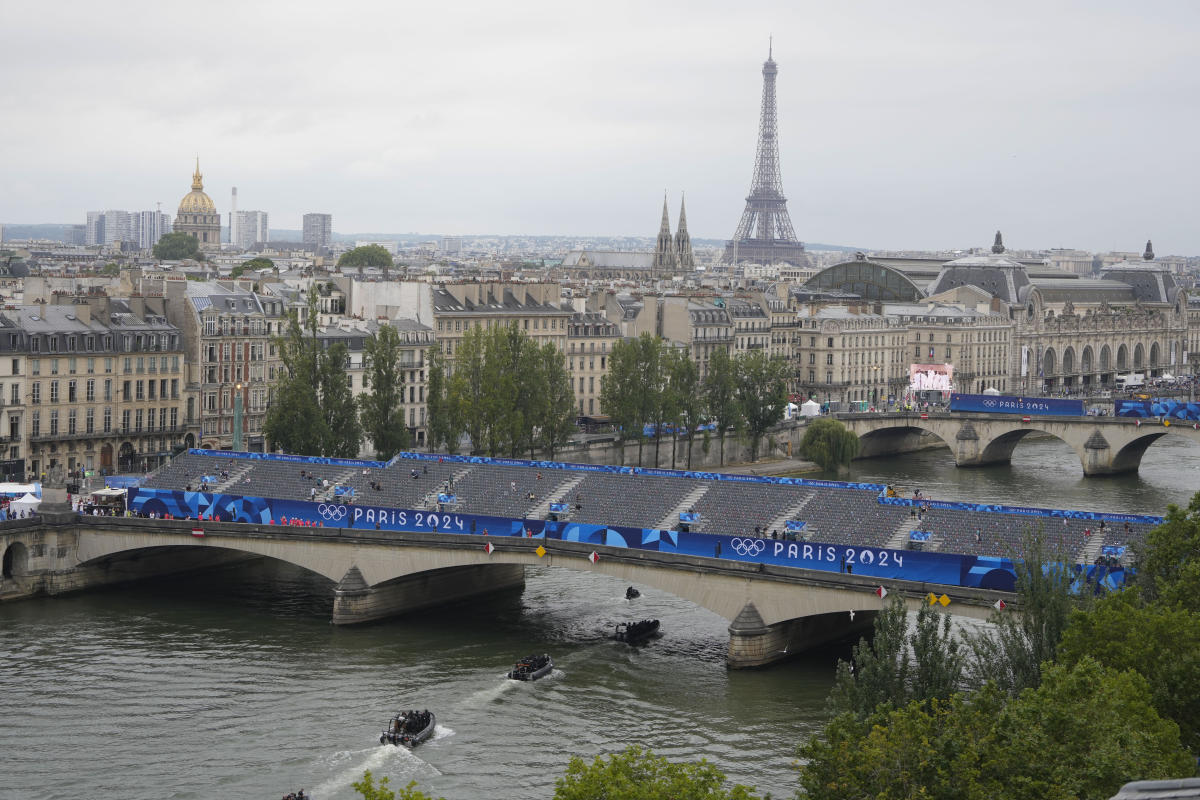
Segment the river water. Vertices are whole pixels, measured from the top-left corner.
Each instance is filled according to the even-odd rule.
[[[673,759],[709,758],[734,779],[781,797],[792,796],[794,746],[819,728],[838,650],[808,655],[759,672],[729,672],[723,667],[727,621],[671,596],[644,587],[641,599],[625,601],[623,585],[603,576],[552,568],[529,569],[526,590],[478,603],[356,628],[331,627],[330,584],[287,565],[265,560],[107,591],[0,605],[0,798],[31,800],[68,797],[123,798],[273,798],[302,787],[321,800],[356,797],[349,784],[367,770],[448,798],[548,798],[572,753],[589,758],[637,742]],[[854,464],[852,478],[893,483],[944,498],[1160,514],[1168,502],[1185,503],[1200,481],[1200,447],[1165,440],[1151,447],[1139,476],[1084,480],[1074,453],[1054,440],[1020,444],[1011,466],[959,471],[944,450]],[[379,731],[393,712],[409,707],[430,708],[439,716],[436,737],[413,752],[378,744]],[[645,616],[662,619],[664,636],[636,652],[607,639],[613,623]],[[532,684],[509,682],[503,675],[519,655],[549,651],[557,664],[552,676]]]

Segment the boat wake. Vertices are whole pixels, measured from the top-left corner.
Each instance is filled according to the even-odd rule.
[[[388,744],[354,751],[339,751],[330,758],[331,766],[337,770],[333,775],[313,788],[311,794],[315,797],[330,797],[349,787],[354,782],[360,780],[367,770],[372,771],[377,779],[386,776],[391,777],[393,785],[399,783],[398,776],[406,779],[426,775],[441,775],[440,771],[423,760],[409,749]],[[436,726],[434,739],[440,735],[442,727]]]
[[[501,683],[473,692],[464,699],[464,705],[470,707],[484,705],[495,701],[520,684],[520,681],[509,679],[506,672]],[[440,727],[435,728],[435,735]]]
[[[438,724],[435,727],[433,735],[429,740],[429,742],[434,742],[454,735],[455,731],[449,727]],[[439,775],[442,774],[438,771],[432,765],[428,765],[430,770],[432,770],[435,774]]]

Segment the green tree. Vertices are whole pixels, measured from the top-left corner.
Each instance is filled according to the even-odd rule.
[[[399,334],[392,325],[381,325],[375,336],[366,340],[364,347],[364,382],[368,391],[359,397],[362,424],[365,435],[372,440],[377,460],[386,460],[408,447],[410,440],[408,428],[405,424],[403,372],[399,365],[401,342]]]
[[[621,753],[610,755],[607,760],[599,756],[589,765],[577,756],[571,759],[564,775],[556,781],[554,800],[706,800],[754,800],[758,797],[752,787],[736,784],[727,788],[724,773],[704,759],[699,762],[675,763],[635,746],[631,746]]]
[[[811,800],[841,800],[845,798],[928,798],[932,800],[985,800],[1002,797],[1018,800],[1106,800],[1129,780],[1187,776],[1195,769],[1189,756],[1179,743],[1178,727],[1155,712],[1145,679],[1136,673],[1107,670],[1089,658],[1073,666],[1048,665],[1040,687],[1027,689],[1014,699],[990,684],[970,697],[961,694],[927,703],[914,702],[898,710],[885,707],[865,720],[846,712],[801,747],[800,785]]]
[[[1070,621],[1071,613],[1085,599],[1073,589],[1074,575],[1069,565],[1073,559],[1059,548],[1050,546],[1043,528],[1023,531],[1021,552],[1013,554],[1018,600],[1015,607],[994,613],[991,626],[966,638],[974,656],[970,669],[976,686],[989,681],[1013,695],[1025,688],[1037,686],[1040,682],[1042,665],[1055,660],[1059,643]]]
[[[457,453],[459,440],[463,432],[462,411],[451,391],[446,358],[439,347],[435,346],[429,349],[429,377],[426,389],[427,407],[427,431],[429,452],[433,452],[444,445],[451,454]]]
[[[625,443],[635,436],[640,436],[644,420],[640,418],[636,400],[637,396],[639,348],[634,339],[620,339],[615,342],[609,358],[609,371],[601,379],[601,406],[616,426],[619,445],[620,463],[624,465]]]
[[[662,382],[662,357],[663,349],[662,340],[648,333],[642,333],[635,342],[637,357],[633,400],[639,420],[636,430],[638,441],[638,465],[642,466],[643,448],[645,437],[645,422],[658,422],[656,418],[661,408]],[[656,465],[658,443],[661,438],[656,427]]]
[[[716,346],[711,355],[707,375],[704,382],[704,393],[708,412],[715,423],[720,442],[720,464],[725,465],[725,437],[730,428],[741,428],[742,418],[737,393],[737,374],[735,366],[727,351],[722,346]]]
[[[736,360],[736,395],[741,414],[751,438],[751,461],[757,460],[760,441],[767,430],[781,421],[788,401],[787,384],[791,374],[791,368],[784,359],[776,356],[768,356],[764,350],[741,354]]]
[[[308,455],[321,455],[324,444],[331,438],[319,402],[320,374],[315,332],[315,318],[311,319],[311,336],[302,328],[296,311],[292,308],[288,313],[287,331],[276,340],[283,368],[276,380],[274,400],[268,408],[264,424],[264,433],[273,445],[289,452]]]
[[[153,248],[153,255],[160,260],[179,260],[188,259],[203,260],[204,256],[200,250],[198,241],[193,234],[182,232],[176,232],[163,235]]]
[[[1200,611],[1200,491],[1194,495],[1186,508],[1170,505],[1163,523],[1149,532],[1144,541],[1133,545],[1137,563],[1136,582],[1147,602],[1158,602],[1192,611]]]
[[[434,800],[434,798],[416,789],[416,782],[411,782],[399,790],[392,790],[389,785],[391,780],[387,777],[383,777],[377,785],[371,772],[367,769],[362,779],[351,784],[352,788],[365,800]]]
[[[113,262],[109,262],[100,270],[100,274],[108,276],[114,276],[120,273],[120,269],[119,265]]]
[[[830,695],[831,707],[836,713],[849,712],[862,719],[870,716],[880,704],[889,703],[900,707],[911,702],[927,703],[934,699],[947,699],[962,687],[965,664],[965,650],[951,631],[951,616],[923,603],[917,614],[914,629],[909,633],[907,608],[904,598],[894,593],[875,619],[873,637],[860,641],[853,649],[851,663],[839,660],[834,688]]]
[[[1071,666],[1089,656],[1107,668],[1119,670],[1133,669],[1144,676],[1150,687],[1152,700],[1160,715],[1179,724],[1182,743],[1195,754],[1200,754],[1200,614],[1184,609],[1143,602],[1136,591],[1127,589],[1101,598],[1090,611],[1075,611],[1060,643],[1058,654],[1060,663]]]
[[[576,430],[574,396],[570,374],[566,367],[565,356],[553,343],[546,343],[540,349],[541,367],[539,371],[542,399],[542,415],[538,422],[540,446],[546,451],[549,459],[554,460],[556,450],[562,446]]]
[[[320,367],[320,405],[325,419],[328,438],[322,450],[322,454],[329,457],[353,458],[359,454],[362,438],[362,430],[358,415],[358,410],[350,383],[350,377],[347,372],[349,361],[348,349],[345,343],[339,341],[321,350]]]
[[[271,269],[275,268],[275,264],[271,259],[264,257],[254,257],[233,268],[229,277],[236,279],[241,277],[248,271],[255,271],[263,269]]]
[[[450,372],[448,395],[450,405],[461,410],[462,428],[470,440],[473,452],[482,452],[487,440],[489,419],[487,405],[492,387],[485,385],[485,345],[482,328],[476,327],[467,331],[458,344]]]
[[[823,470],[834,471],[847,466],[858,453],[859,443],[857,435],[850,431],[839,421],[823,416],[809,422],[800,446],[800,451],[803,457],[819,465]]]
[[[383,247],[377,244],[372,244],[354,248],[342,254],[337,263],[338,268],[349,267],[382,267],[386,271],[393,266],[393,260],[391,254]]]
[[[685,350],[677,350],[675,359],[671,362],[669,383],[676,404],[679,427],[683,427],[687,440],[686,468],[690,470],[692,466],[692,448],[697,430],[705,421],[706,406],[697,364]],[[671,467],[675,466],[674,455]]]

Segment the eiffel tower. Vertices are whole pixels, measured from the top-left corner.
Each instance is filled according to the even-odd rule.
[[[802,243],[797,240],[786,206],[780,173],[777,128],[775,81],[778,70],[770,48],[768,58],[763,65],[763,89],[758,142],[752,184],[743,214],[732,239],[728,242],[721,262],[729,264],[745,261],[764,263],[786,262],[799,266],[807,266],[811,263]]]

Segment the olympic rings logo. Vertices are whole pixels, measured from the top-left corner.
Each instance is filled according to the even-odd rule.
[[[740,556],[756,556],[763,552],[766,547],[765,542],[759,539],[749,538],[735,538],[731,540],[730,544],[735,553]]]
[[[321,503],[318,508],[318,512],[322,518],[328,521],[334,521],[339,520],[346,516],[347,512],[346,506],[342,505],[332,505]]]

